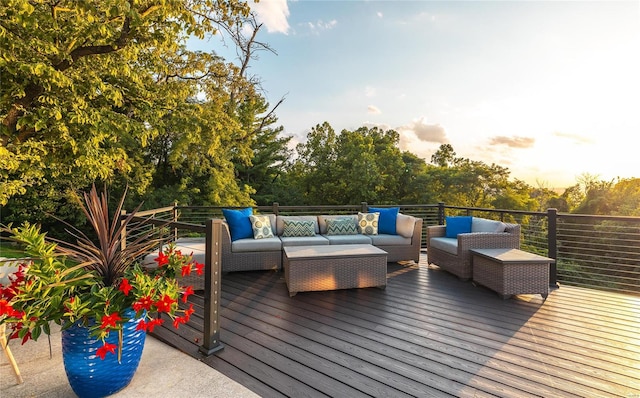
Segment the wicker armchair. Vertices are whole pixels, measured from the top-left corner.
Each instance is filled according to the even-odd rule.
[[[470,249],[509,248],[520,249],[520,235],[521,227],[517,224],[511,224],[505,223],[505,232],[494,233],[484,232],[476,232],[459,234],[457,237],[457,253],[455,254],[431,246],[431,239],[437,237],[445,237],[446,228],[444,225],[432,226],[427,227],[427,251],[428,263],[436,265],[445,270],[457,276],[464,281],[473,278],[471,256],[469,252]]]

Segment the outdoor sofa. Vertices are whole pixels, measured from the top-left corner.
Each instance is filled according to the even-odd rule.
[[[281,270],[283,262],[283,247],[290,246],[352,244],[370,244],[388,252],[387,261],[392,262],[408,260],[419,261],[423,223],[422,219],[400,213],[395,208],[395,215],[389,218],[390,211],[386,208],[382,209],[370,208],[368,213],[344,215],[300,215],[292,216],[269,214],[255,215],[248,209],[233,210],[233,215],[225,211],[225,219],[222,223],[221,246],[221,260],[222,272],[265,270]],[[180,238],[175,241],[176,248],[186,254],[192,253],[195,260],[204,264],[205,252],[204,238]],[[385,215],[378,220],[384,222],[375,234],[370,230],[357,229],[359,215],[377,213],[372,210],[379,210]],[[265,221],[261,228],[267,227],[266,220],[268,218],[268,229],[273,234],[262,234],[251,225],[250,236],[246,228],[246,222],[250,222],[249,216],[260,217]],[[158,253],[153,253],[146,256],[143,263],[147,265],[153,265]],[[291,225],[298,228],[297,233],[291,233]],[[345,228],[329,228],[339,224]],[[238,218],[243,227],[238,229]]]
[[[446,217],[446,225],[431,226],[427,227],[427,253],[428,263],[436,265],[464,280],[470,280],[473,275],[470,249],[520,248],[520,237],[521,227],[517,224],[504,223],[500,221],[492,220],[476,217]]]

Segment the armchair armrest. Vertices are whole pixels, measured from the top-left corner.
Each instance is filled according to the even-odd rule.
[[[470,249],[481,248],[511,248],[520,249],[520,225],[516,224],[507,224],[507,228],[505,228],[505,232],[497,233],[489,233],[481,232],[458,234],[458,255],[468,256],[468,252]]]
[[[428,226],[427,229],[427,240],[434,237],[442,237],[446,236],[446,226],[444,225],[436,225],[434,226]]]

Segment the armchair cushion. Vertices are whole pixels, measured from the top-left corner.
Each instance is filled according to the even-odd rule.
[[[415,217],[398,213],[396,220],[396,230],[397,234],[403,237],[408,238],[412,238],[413,236],[416,219]]]
[[[506,224],[500,221],[491,220],[477,217],[472,217],[471,232],[491,232],[489,233],[505,232]]]
[[[444,251],[453,255],[457,255],[458,251],[458,242],[457,238],[435,237],[430,239],[430,247]]]
[[[446,217],[446,238],[456,238],[458,234],[465,233],[470,233],[472,228],[472,216],[453,216],[451,217]]]

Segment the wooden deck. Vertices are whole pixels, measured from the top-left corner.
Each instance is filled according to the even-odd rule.
[[[452,396],[469,397],[497,396],[512,397],[640,397],[640,298],[580,288],[562,287],[551,292],[545,303],[539,295],[524,295],[504,300],[488,289],[464,282],[445,272],[422,263],[405,266],[389,263],[387,290],[373,288],[301,293],[289,298],[283,274],[271,271],[230,273],[224,276],[221,320],[224,349],[209,357],[203,357],[198,351],[202,327],[200,318],[176,331],[170,327],[156,330],[155,336],[197,358],[264,397]],[[195,297],[193,301],[200,306],[203,298]]]

